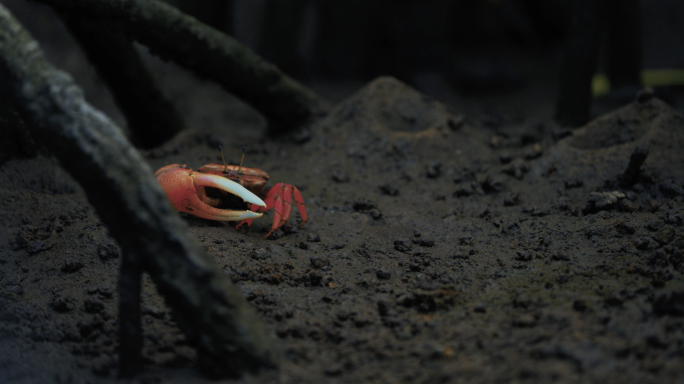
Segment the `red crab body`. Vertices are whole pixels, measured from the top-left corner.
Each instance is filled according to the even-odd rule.
[[[222,176],[239,184],[263,199],[265,206],[261,206],[254,204],[250,205],[250,210],[254,212],[263,212],[274,208],[274,217],[271,229],[264,237],[270,236],[272,232],[279,228],[288,222],[291,214],[293,198],[300,212],[302,221],[299,227],[303,226],[308,219],[303,198],[300,192],[294,185],[283,183],[278,183],[269,189],[264,188],[269,179],[268,173],[260,169],[243,167],[232,165],[225,165],[213,163],[200,167],[199,171],[204,173]],[[245,219],[236,226],[237,229],[244,224],[251,226],[253,219]]]
[[[236,229],[245,224],[250,227],[253,219],[261,216],[264,211],[274,209],[274,217],[271,229],[264,237],[269,236],[288,221],[291,215],[293,195],[301,215],[302,221],[300,227],[306,223],[307,217],[304,201],[298,189],[291,184],[279,183],[269,189],[264,187],[269,179],[268,174],[261,169],[241,167],[233,165],[209,164],[203,166],[196,172],[184,166],[173,164],[159,169],[155,174],[158,181],[177,210],[211,220],[232,221],[242,220],[236,227]],[[221,198],[208,196],[204,187],[218,188],[222,192],[237,196],[250,205],[249,211],[235,211],[217,208],[221,205]]]

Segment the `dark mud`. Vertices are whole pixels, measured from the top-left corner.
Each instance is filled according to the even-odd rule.
[[[657,99],[636,102],[600,118],[573,133],[553,129],[553,124],[515,124],[517,116],[465,116],[393,79],[381,77],[338,105],[328,118],[279,141],[262,140],[263,124],[257,119],[234,119],[237,129],[194,129],[145,154],[152,168],[183,162],[194,168],[219,160],[215,145],[224,144],[231,162],[237,162],[243,142],[250,139],[245,165],[267,169],[273,182],[290,182],[304,194],[310,222],[298,229],[298,213],[270,239],[262,239],[272,221],[272,212],[255,221],[250,233],[236,232],[231,225],[185,216],[190,230],[264,318],[269,332],[280,342],[287,359],[280,370],[247,377],[235,382],[435,382],[552,381],[675,382],[684,375],[684,239],[682,235],[684,117]],[[49,157],[10,161],[0,166],[0,290],[0,382],[116,382],[118,248],[93,212],[79,188]],[[139,382],[202,382],[196,371],[197,356],[178,329],[150,280],[145,278],[143,302],[146,369]],[[638,175],[626,186],[621,182],[632,152],[641,145],[650,152]]]
[[[152,170],[171,163],[184,163],[193,168],[220,160],[216,147],[222,144],[230,163],[238,163],[242,145],[247,147],[246,165],[268,171],[272,181],[296,184],[306,201],[309,220],[301,229],[296,209],[288,226],[266,240],[273,212],[255,221],[250,232],[233,230],[234,224],[212,222],[184,215],[190,230],[263,318],[268,331],[277,339],[286,357],[281,369],[225,382],[248,383],[312,383],[593,382],[648,383],[680,382],[684,376],[684,166],[684,116],[660,101],[647,98],[606,114],[574,132],[557,127],[550,118],[555,90],[545,83],[555,74],[535,72],[529,88],[509,98],[451,98],[437,78],[428,76],[420,83],[448,102],[448,106],[391,78],[378,79],[349,97],[340,85],[319,90],[342,100],[327,118],[302,131],[277,140],[265,139],[265,123],[257,114],[213,85],[200,82],[174,67],[147,60],[192,128],[145,156]],[[117,383],[117,285],[119,250],[72,179],[42,150],[22,148],[21,157],[0,163],[0,383]],[[180,331],[149,278],[145,276],[143,297],[145,370],[133,383],[210,382],[197,373],[198,357]],[[51,60],[68,69],[84,87],[89,100],[120,122],[124,121],[91,69],[47,22],[55,17],[42,8],[15,9],[40,40]],[[624,176],[632,155],[639,146],[649,152],[638,173]]]

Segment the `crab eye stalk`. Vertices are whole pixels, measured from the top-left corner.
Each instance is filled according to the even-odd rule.
[[[218,145],[219,151],[221,155],[222,160],[224,167],[223,175],[224,174],[228,174],[229,172],[228,173],[227,167],[223,153],[221,145]]]
[[[237,174],[241,175],[242,174],[241,169],[244,159],[246,151],[246,149],[244,145],[242,148],[242,155],[238,170],[237,169]]]

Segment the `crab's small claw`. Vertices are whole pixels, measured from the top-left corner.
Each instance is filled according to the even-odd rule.
[[[234,221],[258,218],[263,214],[247,210],[243,211],[226,210],[213,207],[202,201],[197,192],[204,187],[213,187],[240,197],[243,201],[263,207],[267,206],[261,199],[239,184],[220,176],[195,172],[191,169],[174,164],[161,168],[155,172],[155,177],[176,210],[207,219],[221,221]]]

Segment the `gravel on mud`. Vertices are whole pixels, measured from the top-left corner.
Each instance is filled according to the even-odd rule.
[[[272,211],[254,222],[250,232],[233,230],[234,223],[211,222],[184,214],[190,230],[265,320],[268,330],[283,346],[287,358],[280,370],[242,378],[238,382],[419,382],[496,381],[673,382],[684,374],[681,360],[684,349],[684,238],[682,234],[684,168],[671,165],[684,163],[684,117],[657,99],[636,102],[602,117],[559,140],[551,129],[533,141],[525,130],[508,132],[506,141],[491,146],[492,129],[482,120],[467,118],[392,78],[379,78],[339,104],[329,116],[308,129],[307,139],[263,140],[251,144],[244,164],[266,170],[273,182],[294,183],[304,195],[309,221],[298,229],[299,213],[269,239],[262,239],[272,221]],[[0,166],[0,376],[1,382],[115,382],[117,363],[117,277],[119,250],[89,206],[81,190],[49,157],[9,160]],[[194,369],[198,358],[147,276],[143,296],[145,372],[140,377],[147,382],[203,382]],[[187,130],[163,147],[145,153],[152,167],[184,162],[193,168],[219,160],[214,144],[222,142],[229,158],[238,159],[241,145],[230,130]],[[632,153],[639,146],[648,147],[648,156],[628,189],[620,185]],[[244,120],[235,126],[245,130],[262,123]]]

